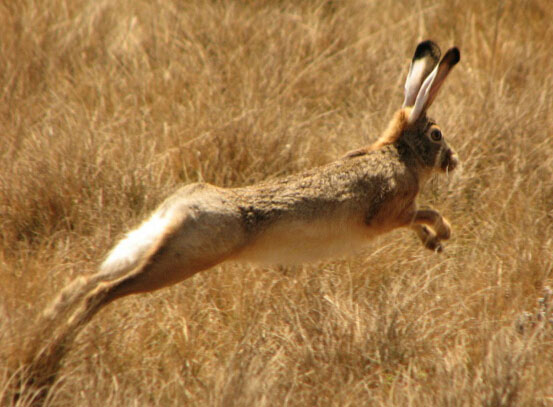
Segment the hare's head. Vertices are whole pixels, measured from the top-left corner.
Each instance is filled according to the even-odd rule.
[[[444,139],[440,128],[435,121],[427,117],[427,112],[449,72],[460,59],[460,52],[456,47],[449,49],[440,62],[440,48],[431,41],[423,41],[417,47],[410,68],[405,85],[405,98],[402,109],[397,112],[388,129],[372,148],[391,143],[404,144],[414,155],[418,163],[429,170],[448,171],[453,171],[458,163],[457,155]]]
[[[407,123],[403,132],[401,139],[412,151],[420,164],[429,169],[446,172],[451,172],[458,166],[458,159],[457,155],[444,138],[441,130],[434,120],[428,117],[424,114],[413,123]]]

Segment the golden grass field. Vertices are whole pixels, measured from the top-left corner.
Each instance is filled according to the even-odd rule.
[[[411,231],[399,230],[367,244],[366,250],[354,256],[313,265],[269,268],[224,264],[165,290],[121,299],[100,312],[78,336],[44,404],[50,406],[553,406],[553,331],[551,302],[537,302],[553,279],[553,11],[549,0],[340,1],[6,0],[0,3],[0,398],[12,406],[32,406],[33,388],[18,389],[21,397],[13,402],[17,368],[25,357],[23,344],[32,337],[37,317],[66,283],[95,271],[112,245],[180,185],[201,180],[221,186],[242,186],[326,163],[375,140],[403,101],[403,85],[414,48],[420,40],[432,38],[444,49],[457,44],[462,56],[430,111],[461,158],[461,170],[428,183],[419,201],[437,207],[452,223],[453,235],[442,255],[425,250]]]

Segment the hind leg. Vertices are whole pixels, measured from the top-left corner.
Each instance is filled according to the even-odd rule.
[[[195,256],[182,245],[177,233],[167,236],[160,246],[152,249],[141,264],[121,277],[110,280],[106,277],[121,274],[118,272],[106,274],[101,272],[87,278],[80,278],[66,287],[52,306],[44,314],[32,339],[25,345],[27,355],[25,375],[20,381],[26,385],[47,389],[56,379],[62,360],[68,351],[74,339],[85,325],[104,307],[113,301],[127,295],[152,291],[171,285],[190,277],[196,273],[212,266],[223,260],[224,256],[207,256],[205,252],[199,252],[200,256]]]
[[[118,274],[120,278],[114,279],[115,285],[111,286],[105,301],[109,302],[127,295],[154,291],[180,282],[203,270],[209,269],[237,253],[247,244],[250,239],[241,222],[240,212],[228,204],[223,191],[203,185],[196,185],[202,194],[184,199],[178,196],[167,202],[161,210],[163,218],[169,218],[163,225],[163,231],[151,246],[143,251],[140,261],[132,271],[122,274],[115,272],[110,275]],[[123,258],[130,250],[116,250],[112,264],[118,264],[118,252]],[[132,246],[123,241],[119,245],[125,247]],[[133,238],[130,243],[140,242],[140,238]],[[152,234],[157,232],[154,226]]]
[[[63,358],[81,329],[105,306],[117,299],[127,295],[152,291],[177,283],[219,263],[235,253],[247,243],[248,238],[242,224],[240,211],[231,205],[223,190],[203,184],[198,184],[183,188],[165,201],[152,216],[131,232],[114,247],[96,274],[78,279],[67,286],[53,303],[43,314],[34,335],[25,344],[25,369],[20,381],[21,386],[32,386],[40,391],[38,398],[43,397],[56,378]]]
[[[227,224],[221,223],[216,228],[212,223],[200,224],[195,220],[191,221],[187,220],[165,236],[162,242],[149,253],[138,268],[110,284],[105,302],[110,302],[116,299],[130,294],[150,292],[172,285],[189,278],[201,271],[206,270],[224,261],[240,250],[244,246],[245,239],[233,222]]]
[[[152,292],[175,284],[191,277],[198,272],[208,269],[217,264],[217,261],[205,262],[198,262],[194,263],[184,261],[180,263],[177,259],[162,251],[153,256],[141,267],[121,279],[106,284],[99,288],[99,293],[103,293],[104,298],[101,302],[107,304],[119,298],[133,294]]]

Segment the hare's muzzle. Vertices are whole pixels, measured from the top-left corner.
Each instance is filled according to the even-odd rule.
[[[457,154],[455,153],[450,149],[448,149],[445,154],[444,159],[441,166],[443,171],[445,171],[449,172],[454,171],[457,166],[458,166],[459,160]]]

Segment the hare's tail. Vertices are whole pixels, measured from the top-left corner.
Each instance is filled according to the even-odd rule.
[[[26,345],[23,365],[20,369],[20,378],[16,398],[20,397],[22,392],[33,391],[36,399],[35,405],[41,405],[58,374],[63,359],[75,338],[88,321],[107,303],[106,298],[111,289],[122,279],[130,275],[142,266],[163,241],[170,223],[170,217],[163,217],[156,213],[117,244],[100,267],[98,273],[88,277],[79,277],[64,288],[58,296],[42,314],[34,331]]]

